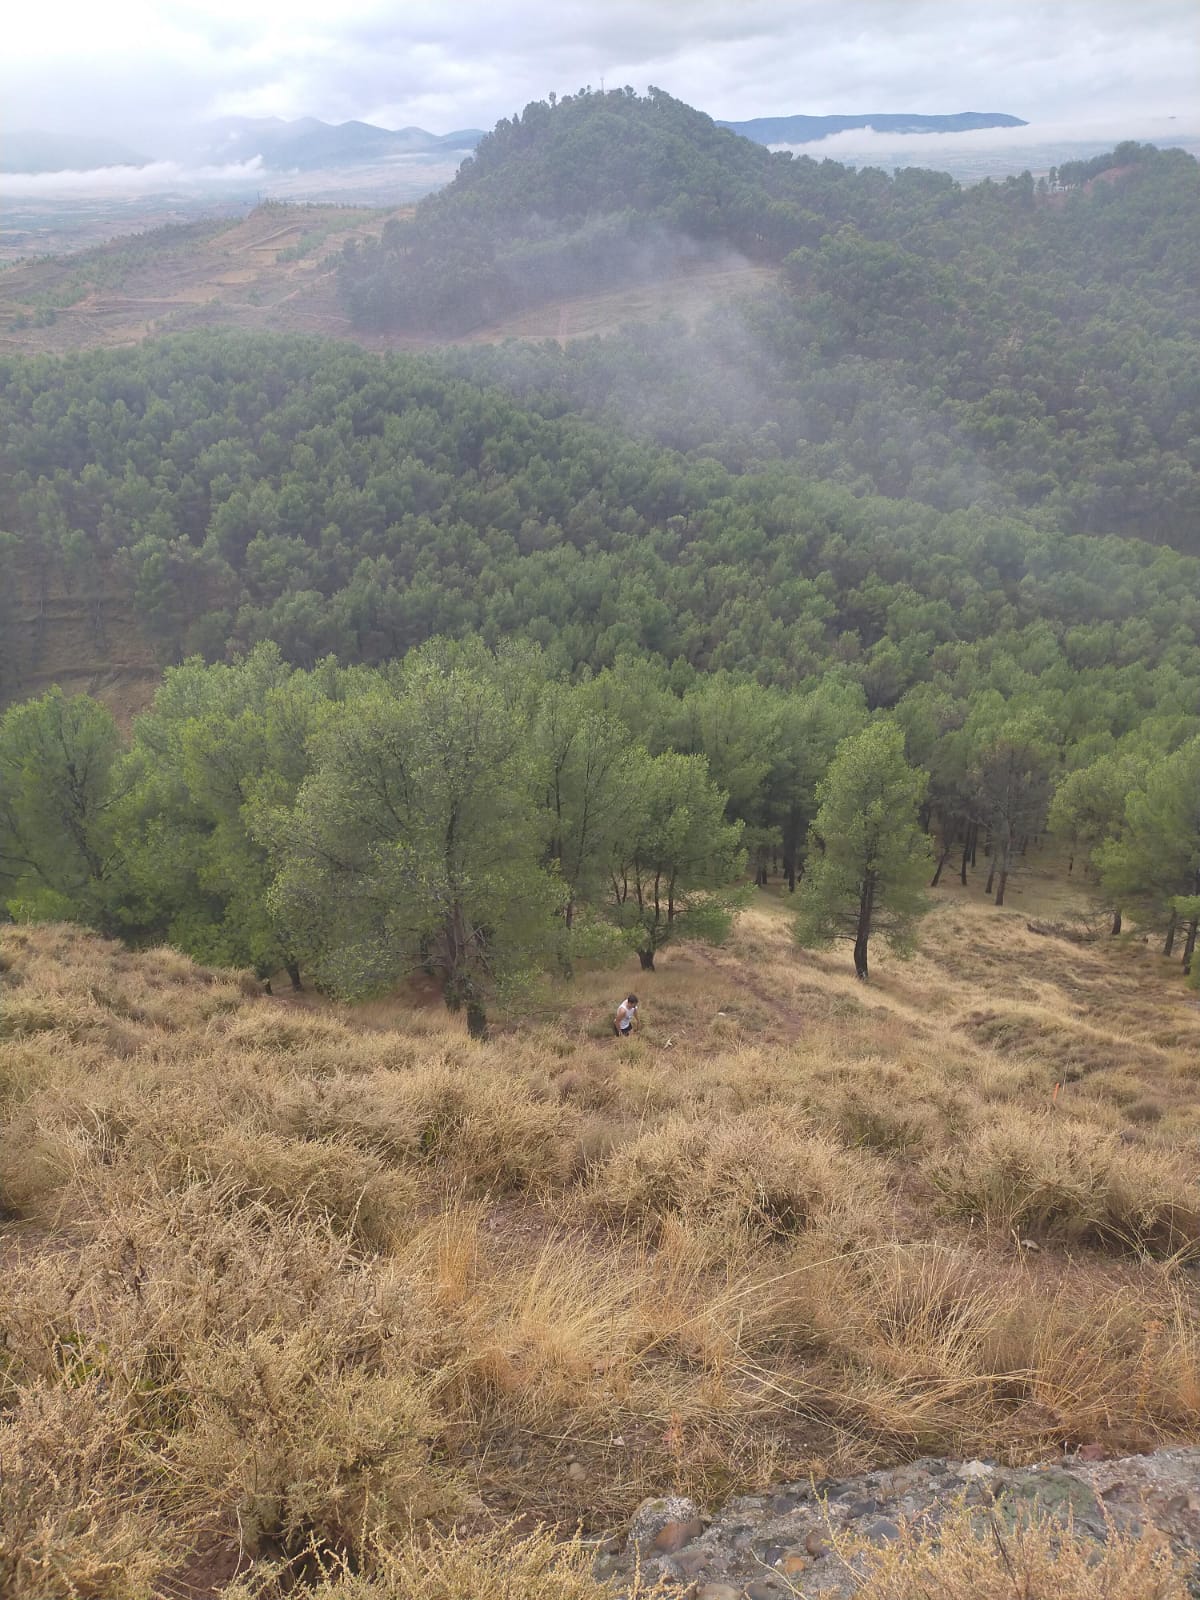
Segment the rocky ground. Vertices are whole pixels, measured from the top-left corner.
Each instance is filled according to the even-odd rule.
[[[848,1600],[856,1590],[855,1574],[840,1552],[857,1539],[883,1544],[897,1539],[904,1523],[935,1533],[943,1517],[963,1501],[1003,1524],[1030,1507],[1072,1521],[1075,1530],[1103,1541],[1112,1528],[1135,1532],[1151,1523],[1168,1535],[1181,1555],[1200,1560],[1200,1448],[1181,1448],[1110,1460],[1087,1459],[1089,1451],[1038,1467],[1006,1468],[989,1461],[930,1459],[845,1480],[784,1484],[769,1494],[736,1499],[710,1518],[692,1501],[675,1496],[643,1502],[624,1537],[608,1541],[597,1562],[597,1575],[620,1581],[640,1568],[643,1580],[663,1580],[690,1600]]]

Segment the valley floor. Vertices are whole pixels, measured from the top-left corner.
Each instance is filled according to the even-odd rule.
[[[363,1556],[375,1535],[399,1541],[417,1524],[479,1535],[500,1523],[582,1525],[588,1538],[620,1531],[643,1496],[672,1491],[713,1506],[731,1494],[936,1455],[1034,1462],[1085,1445],[1114,1456],[1200,1435],[1200,1182],[1200,1007],[1171,964],[1137,936],[1080,945],[1029,931],[1034,916],[1063,921],[1087,903],[1084,887],[1039,864],[999,911],[956,880],[940,890],[912,962],[877,953],[871,987],[857,985],[845,949],[813,956],[792,943],[786,893],[761,892],[725,948],[681,947],[637,979],[646,1027],[630,1044],[611,1038],[607,1017],[633,972],[587,972],[525,998],[482,1044],[419,991],[355,1008],[260,994],[250,978],[202,969],[170,950],[135,954],[67,927],[1,928],[0,1243],[7,1288],[0,1376],[6,1470],[0,1480],[0,1589],[19,1597],[50,1594],[36,1573],[68,1573],[80,1593],[217,1595],[239,1562]],[[592,1594],[580,1588],[513,1587],[503,1594]]]

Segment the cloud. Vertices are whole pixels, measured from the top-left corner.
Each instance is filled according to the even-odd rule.
[[[585,84],[656,84],[720,117],[826,112],[1002,110],[1041,120],[1164,111],[1186,116],[1198,102],[1200,47],[1193,0],[1065,0],[1052,8],[1025,0],[763,0],[534,0],[457,0],[341,0],[168,0],[48,0],[48,7],[22,7],[7,23],[0,89],[8,125],[102,132],[134,138],[194,119],[229,113],[364,118],[395,126],[413,122],[439,130],[491,123],[552,90],[568,93]]]
[[[155,195],[199,187],[216,186],[226,189],[244,183],[250,186],[265,175],[261,158],[257,156],[243,163],[193,168],[177,161],[158,161],[142,167],[120,166],[92,169],[82,172],[68,170],[35,174],[7,173],[0,175],[0,189],[9,203],[44,198],[69,198],[100,195],[121,196]]]
[[[1017,158],[1037,156],[1042,150],[1054,150],[1050,160],[1056,164],[1067,158],[1063,147],[1076,146],[1107,150],[1122,140],[1133,139],[1163,146],[1180,145],[1195,153],[1200,151],[1200,113],[1186,122],[1168,117],[1133,116],[1103,121],[1033,122],[1025,127],[1006,127],[942,133],[895,134],[871,129],[848,130],[802,144],[780,144],[770,147],[819,160],[830,159],[852,165],[940,165],[952,157],[957,165],[969,165],[973,157],[1012,156],[1009,168],[1015,171]]]

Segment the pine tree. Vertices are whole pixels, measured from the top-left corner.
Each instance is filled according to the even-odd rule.
[[[875,933],[886,933],[895,949],[902,951],[910,944],[915,923],[925,908],[923,888],[930,855],[929,842],[918,823],[918,811],[927,789],[927,774],[911,766],[905,758],[903,730],[890,722],[876,722],[842,742],[818,791],[819,808],[811,828],[808,864],[799,892],[800,908],[795,930],[802,945],[823,945],[839,938],[853,938],[855,975],[867,981],[869,940]]]

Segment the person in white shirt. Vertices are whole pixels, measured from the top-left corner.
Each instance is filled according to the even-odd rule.
[[[614,1032],[620,1037],[627,1037],[639,1026],[638,1005],[638,997],[634,994],[629,994],[620,1004],[616,1012],[614,1020]]]

